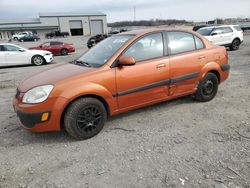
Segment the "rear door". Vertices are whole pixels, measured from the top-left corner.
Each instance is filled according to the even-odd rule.
[[[118,98],[119,109],[123,109],[137,107],[151,102],[158,101],[164,99],[168,97],[169,73],[169,58],[164,56],[165,49],[164,51],[163,33],[157,32],[145,36],[139,39],[129,47],[127,51],[121,56],[132,56],[136,61],[136,65],[130,66],[116,67],[116,74],[117,92],[115,96]]]
[[[169,91],[169,95],[180,96],[194,91],[198,83],[198,77],[200,73],[201,68],[205,65],[206,61],[206,52],[205,47],[201,39],[194,35],[190,33],[184,32],[174,31],[172,32],[167,32],[168,45],[168,49],[170,54],[170,73],[171,83]]]
[[[220,45],[231,44],[233,40],[234,31],[233,33],[233,31],[230,27],[224,27],[220,28],[222,29],[222,44]]]

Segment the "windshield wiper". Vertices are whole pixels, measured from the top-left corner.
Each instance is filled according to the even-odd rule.
[[[80,60],[76,61],[75,60],[75,64],[76,64],[87,67],[91,67],[91,66],[88,62],[78,61]]]

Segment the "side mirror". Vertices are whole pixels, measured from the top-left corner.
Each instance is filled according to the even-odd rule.
[[[218,34],[218,33],[212,33],[211,36],[219,35]]]
[[[19,49],[20,52],[25,52],[25,49]]]
[[[134,58],[130,56],[123,56],[125,57],[121,57],[119,60],[118,65],[121,66],[131,66],[136,64],[134,63],[136,63]]]

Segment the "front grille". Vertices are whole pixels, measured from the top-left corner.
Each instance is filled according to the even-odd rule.
[[[17,88],[15,98],[18,99],[20,95],[20,92]]]

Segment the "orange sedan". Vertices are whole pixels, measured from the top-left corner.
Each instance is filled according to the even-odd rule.
[[[78,59],[70,63],[64,64],[35,75],[25,80],[18,86],[16,95],[13,100],[13,106],[20,120],[24,127],[34,132],[57,131],[65,128],[68,133],[75,138],[80,139],[86,139],[95,136],[101,131],[108,116],[112,116],[124,112],[168,100],[192,94],[199,101],[204,102],[209,101],[214,98],[217,92],[218,85],[228,78],[229,72],[228,55],[225,47],[214,46],[207,40],[198,34],[190,31],[171,29],[152,29],[146,30],[132,31],[109,37],[85,53]]]

